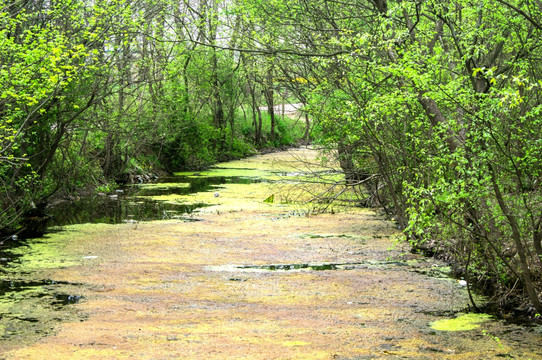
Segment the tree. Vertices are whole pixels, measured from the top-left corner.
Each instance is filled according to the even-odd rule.
[[[92,5],[86,3],[63,0],[52,2],[19,2],[3,1],[1,7],[6,10],[0,14],[2,47],[0,51],[2,91],[0,103],[0,115],[4,125],[1,152],[0,175],[5,194],[2,198],[1,223],[5,226],[13,225],[21,215],[33,206],[32,201],[43,199],[55,191],[55,186],[44,181],[48,170],[64,140],[73,133],[81,116],[97,102],[99,90],[105,83],[99,75],[106,66],[103,45],[108,39],[111,19],[123,11],[122,1],[107,2],[99,1]]]

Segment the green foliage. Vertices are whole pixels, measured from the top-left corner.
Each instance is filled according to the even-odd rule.
[[[283,122],[282,118],[277,118],[278,142],[282,145],[287,145],[296,144],[303,136],[303,127],[301,123],[292,119],[285,117]]]
[[[2,64],[0,71],[0,116],[2,120],[0,128],[0,181],[6,193],[1,198],[0,226],[17,226],[17,219],[37,201],[62,187],[44,178],[48,170],[58,156],[57,149],[61,146],[64,136],[75,128],[78,117],[91,103],[96,94],[88,87],[97,86],[93,76],[102,71],[104,64],[99,62],[100,50],[95,45],[98,34],[104,38],[103,26],[109,17],[120,12],[114,7],[103,7],[98,4],[91,6],[84,3],[66,0],[56,2],[54,7],[35,9],[33,3],[15,5],[5,0],[0,3],[0,57]],[[66,176],[63,181],[72,179]],[[100,13],[99,17],[91,16]]]
[[[182,132],[178,132],[176,137],[169,140],[163,146],[161,160],[163,164],[171,171],[177,171],[183,169],[201,169],[217,161],[218,149],[213,141],[217,137],[222,136],[220,130],[218,130],[211,125],[200,122],[191,122],[186,124]]]
[[[237,159],[243,158],[252,155],[256,154],[257,152],[251,142],[240,138],[234,137],[231,143],[231,149],[227,153],[228,156]]]
[[[270,116],[266,111],[262,111],[263,126],[262,127],[262,137],[265,141],[266,147],[276,147],[294,145],[303,137],[303,128],[304,124],[299,120],[288,117],[284,117],[284,120],[279,114],[275,114],[276,118],[276,138],[271,141],[270,130]],[[243,136],[244,142],[249,143],[254,143],[254,127],[251,119],[245,119],[239,116],[236,120],[236,132]],[[245,154],[245,156],[253,152],[254,151],[250,151]]]

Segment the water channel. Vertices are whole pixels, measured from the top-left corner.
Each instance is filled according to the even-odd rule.
[[[373,212],[345,215],[306,217],[306,207],[295,204],[292,187],[307,180],[307,166],[295,163],[304,150],[297,153],[294,161],[281,154],[222,164],[205,172],[179,173],[152,183],[128,186],[111,193],[60,204],[49,210],[54,217],[50,233],[39,239],[21,239],[18,245],[0,248],[0,359],[18,359],[45,349],[57,349],[59,358],[128,358],[141,354],[140,358],[181,358],[237,359],[244,350],[255,359],[338,359],[407,358],[433,359],[542,358],[542,327],[536,324],[516,325],[490,316],[469,314],[466,293],[449,278],[449,267],[439,262],[406,254],[405,249],[393,247],[392,237],[397,235],[392,226]],[[224,347],[209,340],[222,336],[222,324],[210,328],[200,327],[218,321],[214,316],[224,310],[236,314],[226,328],[238,332],[239,341]],[[96,327],[125,334],[110,350],[107,340],[84,342],[78,332],[69,332],[79,326],[91,326],[93,335]],[[128,319],[136,313],[136,320],[155,317],[164,312],[164,318],[147,329],[147,335],[134,343],[135,331]],[[189,327],[170,327],[165,335],[157,327],[166,326],[173,315]],[[284,323],[303,315],[307,328],[302,331]],[[324,345],[326,333],[348,341],[340,345]],[[147,342],[163,337],[167,346],[153,352]],[[116,328],[99,322],[104,315],[120,323],[126,321],[125,327]],[[323,339],[318,347],[305,337],[306,332]],[[279,313],[284,330],[270,325]],[[362,345],[361,335],[375,339],[373,344]],[[70,342],[79,341],[81,345],[62,344],[64,332]],[[287,304],[295,298],[300,316]],[[319,168],[319,172],[335,178],[336,172]],[[264,332],[268,333],[280,340],[270,343]],[[186,320],[195,312],[201,317],[197,320]],[[312,299],[320,299],[319,307],[312,307]],[[316,319],[321,312],[322,319],[329,319],[334,325]],[[262,328],[253,328],[253,321],[261,322]],[[174,347],[174,343],[182,343],[184,351]],[[250,304],[266,305],[254,310]],[[345,293],[339,297],[335,295],[339,288]],[[246,311],[254,312],[245,322]],[[122,310],[133,306],[135,313]],[[314,282],[317,288],[305,289]]]

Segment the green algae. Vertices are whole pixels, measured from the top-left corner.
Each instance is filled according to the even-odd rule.
[[[165,202],[173,204],[180,204],[184,203],[183,199],[185,195],[177,194],[167,194],[165,195],[154,195],[144,196],[145,198],[150,199],[156,201]]]
[[[216,167],[197,172],[178,172],[165,183],[159,183],[136,185],[140,190],[137,194],[138,198],[142,198],[174,206],[192,207],[186,212],[223,212],[262,209],[269,206],[302,206],[307,207],[298,212],[305,214],[311,213],[315,207],[309,203],[313,196],[306,187],[314,187],[317,182],[324,189],[329,180],[341,175],[334,170],[325,169],[315,163],[315,158],[304,158],[306,162],[302,164],[297,161],[292,161],[293,154],[303,154],[303,150],[284,154],[277,154],[253,157],[220,164]],[[345,191],[340,197],[353,197]],[[176,182],[183,185],[175,188]],[[169,184],[173,185],[168,189]]]
[[[163,190],[167,190],[173,188],[188,188],[190,185],[190,183],[184,182],[167,182],[163,183],[150,183],[140,184],[136,186],[141,189]]]
[[[214,188],[214,191],[200,192],[195,194],[179,195],[172,195],[162,198],[163,200],[187,204],[191,204],[202,203],[207,205],[207,207],[198,207],[197,212],[216,212],[237,211],[251,209],[261,209],[278,206],[280,197],[275,196],[275,203],[264,203],[264,200],[268,198],[272,193],[272,189],[268,183],[236,184],[231,183],[229,184],[224,184]]]
[[[322,167],[318,162],[315,157],[309,157],[301,155],[303,151],[299,152],[294,151],[274,154],[271,157],[267,155],[259,155],[244,159],[221,163],[214,167],[198,172],[176,172],[175,176],[185,176],[189,178],[222,177],[233,177],[258,179],[275,181],[287,178],[290,180],[306,180],[306,176],[310,176],[314,177],[317,174],[327,172],[329,169]]]
[[[13,249],[10,252],[13,256],[18,258],[18,262],[15,266],[25,272],[49,269],[62,268],[79,265],[80,263],[80,259],[71,255],[64,253],[62,244],[47,241],[50,239],[45,238],[44,241],[30,243],[24,246]]]
[[[228,168],[224,168],[212,168],[208,170],[196,173],[192,172],[176,172],[175,175],[178,176],[185,176],[189,178],[205,178],[209,177],[242,178],[262,178],[270,176],[270,173],[264,170],[258,169],[252,169],[246,168],[242,169]]]
[[[467,331],[479,328],[481,324],[485,322],[490,321],[492,317],[487,314],[480,314],[470,313],[468,314],[462,314],[453,319],[446,319],[435,321],[430,324],[432,329],[440,331],[446,331],[450,332],[461,331]]]
[[[67,248],[81,240],[91,239],[103,232],[114,228],[117,225],[109,224],[95,224],[88,223],[49,228],[51,232],[42,238],[32,239],[26,239],[22,241],[15,247],[3,251],[2,256],[8,259],[5,269],[6,271],[0,278],[0,280],[5,279],[11,276],[30,273],[36,274],[46,273],[51,270],[62,269],[81,265],[84,259],[83,256],[89,254],[77,254]]]

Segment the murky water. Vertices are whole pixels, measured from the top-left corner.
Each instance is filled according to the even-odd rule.
[[[0,340],[14,344],[34,341],[43,336],[51,333],[56,325],[62,322],[83,320],[85,315],[74,310],[71,306],[82,300],[81,292],[83,284],[57,280],[40,271],[46,268],[60,268],[74,264],[73,259],[65,257],[60,250],[62,244],[56,241],[48,242],[48,236],[38,239],[23,239],[9,247],[0,249]]]
[[[87,223],[106,223],[113,224],[134,221],[146,221],[170,219],[191,219],[185,216],[192,213],[198,209],[209,205],[198,201],[188,203],[167,201],[167,199],[177,195],[188,195],[219,190],[223,184],[247,184],[256,183],[262,181],[257,177],[223,176],[202,176],[199,172],[191,175],[180,175],[163,178],[154,183],[133,185],[122,188],[112,194],[91,196],[72,202],[61,203],[49,208],[48,212],[52,217],[50,226],[58,226]]]
[[[70,305],[78,303],[82,298],[78,293],[82,284],[71,283],[47,279],[39,280],[30,280],[16,277],[9,279],[5,278],[5,273],[0,281],[0,341],[20,342],[25,343],[36,339],[51,332],[56,324],[66,321],[83,320],[85,315],[74,310]]]

